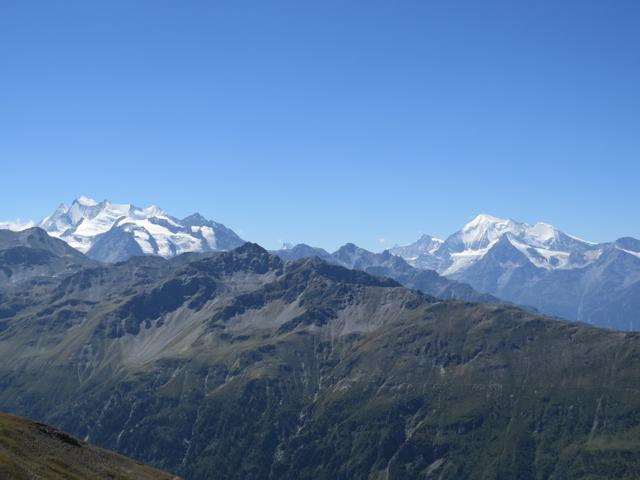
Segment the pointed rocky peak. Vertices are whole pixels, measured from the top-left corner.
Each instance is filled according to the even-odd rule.
[[[352,243],[347,243],[334,252],[332,256],[347,267],[350,268],[356,268],[356,266],[363,257],[369,258],[375,254],[356,245]]]
[[[74,200],[66,213],[71,222],[72,225],[77,225],[86,219],[91,219],[96,217],[104,207],[108,205],[108,201],[98,202],[83,195]]]
[[[8,283],[15,285],[25,282],[37,277],[55,277],[75,271],[85,267],[95,265],[92,261],[60,239],[52,238],[42,228],[35,227],[17,232],[5,230],[0,231],[0,290],[2,290],[2,285]]]
[[[401,257],[414,264],[419,263],[418,259],[422,257],[423,259],[434,258],[438,251],[443,245],[444,241],[440,239],[424,233],[417,241],[409,244],[401,245],[396,245],[389,250],[390,253],[396,256]],[[430,266],[433,262],[427,261]]]
[[[71,226],[71,220],[68,215],[69,207],[61,203],[52,214],[44,218],[38,225],[50,233],[63,231]]]
[[[95,200],[83,195],[81,195],[81,196],[75,199],[73,203],[86,207],[93,207],[98,205],[100,203]]]
[[[243,255],[247,256],[258,255],[269,255],[268,251],[258,244],[253,242],[245,242],[244,244],[235,249],[231,251],[226,253],[226,255]]]
[[[353,258],[357,256],[368,255],[373,253],[350,242],[341,247],[332,254],[338,258]]]
[[[198,212],[196,212],[182,219],[181,222],[184,225],[189,227],[194,226],[208,226],[211,222]]]
[[[293,274],[304,274],[307,278],[309,274],[321,276],[331,281],[352,284],[359,284],[365,286],[396,287],[402,286],[394,280],[387,278],[375,276],[356,269],[351,269],[343,266],[328,262],[314,256],[289,263],[287,267],[287,272]]]
[[[287,261],[293,261],[305,258],[314,257],[319,257],[326,261],[331,262],[334,260],[327,251],[321,248],[315,247],[305,244],[300,244],[294,245],[288,244],[284,244],[282,249],[270,252]]]
[[[143,215],[146,217],[164,217],[168,216],[159,206],[155,205],[149,205],[151,206],[141,209],[133,207],[132,209],[137,210],[141,210]]]
[[[266,249],[255,243],[247,242],[237,248],[193,262],[190,265],[202,271],[217,275],[229,275],[238,272],[243,272],[260,274],[264,274],[270,271],[281,271],[284,262],[277,256],[270,254]]]
[[[636,239],[632,237],[623,237],[615,241],[616,246],[629,251],[633,252],[640,253],[640,240]]]
[[[353,243],[349,242],[340,247],[335,253],[339,253],[342,252],[347,253],[351,253],[356,252],[359,248]]]
[[[415,243],[415,246],[425,251],[430,251],[439,246],[444,242],[440,239],[427,234],[422,234],[419,238]]]
[[[48,221],[48,220],[52,220],[61,216],[66,216],[67,213],[69,209],[64,203],[60,203],[58,206],[51,215],[45,218],[41,223],[41,225]]]
[[[397,257],[392,254],[389,249],[383,251],[378,254],[381,259],[388,260],[392,260],[396,259],[403,260],[399,257]]]

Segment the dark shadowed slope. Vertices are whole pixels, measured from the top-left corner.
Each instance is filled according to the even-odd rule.
[[[583,479],[636,478],[640,465],[640,336],[545,318],[514,307],[438,300],[400,286],[394,281],[312,259],[286,263],[252,243],[230,252],[174,259],[138,258],[117,265],[85,270],[60,279],[33,295],[24,290],[19,307],[4,319],[0,339],[0,408],[46,421],[87,440],[191,479],[430,479]]]
[[[0,287],[7,287],[29,281],[37,278],[58,276],[77,271],[83,268],[96,264],[63,241],[51,237],[42,229],[36,227],[18,232],[7,230],[0,230]]]
[[[433,270],[424,270],[415,268],[410,265],[401,257],[393,255],[388,251],[380,253],[373,253],[350,243],[343,246],[335,252],[331,254],[322,249],[302,244],[281,250],[273,251],[272,253],[287,261],[315,257],[347,268],[361,270],[373,275],[382,276],[394,279],[408,288],[419,290],[424,293],[442,299],[455,299],[467,301],[486,303],[502,303],[501,300],[491,295],[478,292],[469,285],[443,277]]]

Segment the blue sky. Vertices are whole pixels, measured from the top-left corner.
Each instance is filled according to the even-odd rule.
[[[637,0],[461,1],[165,1],[15,1],[0,2],[0,219],[39,218],[80,194],[141,205],[157,204],[173,215],[184,216],[195,210],[272,249],[281,241],[309,243],[331,249],[349,240],[373,250],[414,240],[422,232],[445,237],[480,211],[530,222],[544,220],[580,237],[602,242],[626,235],[640,237],[640,4]]]

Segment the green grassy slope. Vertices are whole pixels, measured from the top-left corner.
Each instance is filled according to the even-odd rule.
[[[177,479],[177,477],[143,465],[130,459],[82,442],[52,427],[23,418],[0,413],[0,479],[21,480],[42,479],[51,480],[84,480],[88,479],[131,480],[164,480]]]

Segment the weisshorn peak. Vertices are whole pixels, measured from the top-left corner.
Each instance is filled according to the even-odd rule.
[[[533,306],[545,313],[604,326],[634,330],[639,328],[638,303],[640,288],[640,241],[628,237],[605,243],[592,243],[568,234],[546,223],[527,224],[482,213],[437,245],[426,242],[423,237],[413,244],[393,247],[391,253],[400,256],[413,266],[422,269],[433,269],[443,276],[469,284],[476,289],[515,303]]]
[[[451,275],[469,268],[482,258],[505,236],[507,242],[523,254],[536,267],[552,270],[582,267],[593,261],[597,255],[594,251],[595,244],[569,235],[546,223],[540,222],[532,225],[481,213],[445,240],[425,244],[424,238],[433,238],[426,235],[411,244],[393,247],[391,252],[404,258],[412,265],[424,268],[433,268],[445,275]]]

